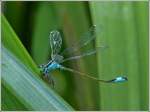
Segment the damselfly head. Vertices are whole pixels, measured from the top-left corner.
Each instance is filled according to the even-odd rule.
[[[41,73],[43,73],[44,66],[40,65],[39,68]]]
[[[42,74],[44,74],[45,65],[43,64],[39,66],[39,69]]]
[[[43,68],[44,66],[44,64],[40,65],[39,64],[39,68]]]

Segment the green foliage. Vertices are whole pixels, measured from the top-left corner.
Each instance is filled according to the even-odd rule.
[[[139,2],[31,2],[3,2],[5,18],[3,15],[2,18],[2,44],[3,48],[2,53],[2,109],[5,110],[72,110],[72,108],[65,102],[66,101],[77,110],[148,110],[148,2],[144,2]],[[94,41],[89,45],[85,47],[85,50],[103,45],[107,45],[108,49],[101,51],[96,55],[92,56],[76,61],[72,61],[64,64],[66,66],[92,75],[101,79],[110,79],[120,75],[128,76],[128,82],[117,84],[106,84],[98,83],[80,76],[73,76],[72,73],[61,71],[52,72],[52,76],[55,81],[55,92],[47,86],[43,80],[41,80],[39,69],[36,64],[40,64],[47,63],[50,58],[51,51],[49,43],[49,32],[52,30],[58,30],[62,33],[63,43],[62,49],[72,45],[73,43],[78,41],[82,38],[82,34],[88,31],[88,28],[95,24],[97,25],[97,29],[101,29],[101,32],[97,32],[97,36],[95,42]],[[78,53],[78,54],[83,53],[81,49]],[[65,101],[64,101],[60,97],[61,95]],[[12,26],[8,25],[8,21]],[[43,109],[45,105],[47,109]]]
[[[39,70],[38,72],[37,67],[33,61],[30,56],[27,52],[23,45],[22,44],[13,30],[8,23],[4,16],[2,14],[2,42],[4,46],[12,52],[13,52],[14,55],[19,59],[27,66],[32,70],[37,73],[39,73]]]
[[[147,2],[108,2],[110,3],[102,2],[91,2],[91,10],[94,23],[98,25],[101,25],[103,29],[103,33],[96,35],[102,38],[97,38],[97,45],[101,41],[105,41],[109,46],[107,53],[98,56],[99,63],[98,66],[100,74],[99,75],[100,78],[106,79],[110,77],[114,77],[120,75],[124,75],[128,77],[128,82],[123,84],[113,85],[100,85],[100,94],[101,106],[102,110],[148,110],[148,19],[148,6]],[[145,101],[142,103],[140,102]]]
[[[4,17],[2,17],[2,26],[3,30],[2,35],[3,33],[2,46],[2,86],[3,84],[2,93],[2,109],[5,110],[56,110],[72,110],[72,108],[60,97],[41,80],[38,76],[34,68],[35,68],[35,64],[31,63],[33,62],[29,55],[25,50],[25,49],[9,25]],[[30,69],[29,69],[27,65],[29,65]],[[4,47],[6,45],[7,49]],[[8,52],[7,48],[8,49],[10,50]],[[15,56],[12,55],[15,54]],[[15,48],[13,49],[10,48]]]

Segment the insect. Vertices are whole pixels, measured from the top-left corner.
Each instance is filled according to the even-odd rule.
[[[57,31],[51,31],[49,36],[51,49],[52,50],[51,55],[51,60],[46,64],[40,65],[40,67],[41,71],[44,76],[45,77],[49,79],[50,83],[54,86],[54,82],[50,75],[48,74],[54,70],[58,69],[67,71],[72,72],[77,74],[94,80],[99,82],[108,83],[114,83],[123,82],[127,81],[127,77],[123,76],[120,76],[110,80],[104,80],[98,79],[89,75],[85,73],[80,72],[76,70],[63,66],[62,64],[67,61],[74,60],[78,59],[83,57],[92,55],[96,53],[100,50],[106,48],[106,46],[101,46],[96,49],[92,49],[88,51],[83,53],[80,55],[70,56],[72,57],[66,58],[64,59],[63,55],[69,52],[69,53],[73,53],[77,51],[81,48],[85,46],[91,42],[91,41],[95,39],[96,35],[95,34],[95,30],[96,26],[92,26],[89,30],[84,36],[78,43],[72,45],[71,47],[67,48],[60,53],[62,43],[62,39],[60,33]]]

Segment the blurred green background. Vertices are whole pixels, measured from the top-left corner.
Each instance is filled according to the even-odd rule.
[[[54,91],[55,91],[76,110],[148,110],[148,65],[148,2],[138,1],[140,2],[2,2],[2,12],[29,53],[37,65],[47,63],[50,58],[51,51],[49,43],[49,31],[57,29],[62,33],[63,43],[62,49],[70,46],[74,41],[78,41],[81,37],[92,25],[96,25],[100,31],[97,35],[96,40],[86,47],[87,49],[92,48],[95,46],[107,45],[110,47],[105,50],[94,55],[78,61],[72,61],[64,64],[67,66],[92,75],[101,79],[110,79],[120,75],[128,76],[128,82],[117,84],[101,84],[91,80],[75,75],[72,73],[56,70],[52,76],[55,81],[55,86]],[[7,97],[12,97],[11,92],[5,96],[3,92],[7,92],[4,86],[2,89],[2,108],[5,110],[15,110],[18,104],[9,105],[10,101],[5,101]],[[19,105],[19,108],[23,108],[23,105]]]

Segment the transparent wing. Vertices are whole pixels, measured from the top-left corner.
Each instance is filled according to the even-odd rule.
[[[68,48],[66,48],[66,49],[62,51],[61,55],[68,54],[68,53],[71,54],[77,51],[81,48],[85,46],[89,43],[96,38],[96,32],[95,34],[96,29],[96,25],[95,25],[91,27],[88,32],[83,35],[84,36],[80,38],[82,39],[78,42],[73,44]]]
[[[101,46],[99,47],[95,48],[97,49],[92,49],[83,53],[80,55],[73,56],[65,59],[62,61],[62,63],[67,61],[79,59],[84,57],[89,56],[95,54],[100,51],[105,49],[109,47],[107,46]]]
[[[52,58],[60,52],[61,47],[62,43],[62,39],[60,33],[57,31],[51,31],[50,34],[49,39],[50,37],[50,44],[52,52],[51,54]]]

